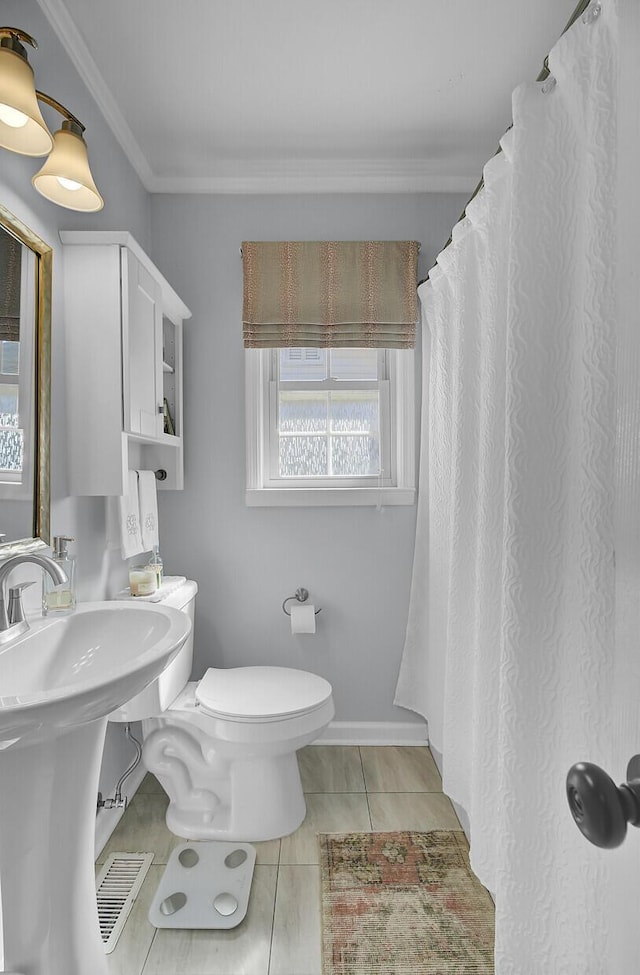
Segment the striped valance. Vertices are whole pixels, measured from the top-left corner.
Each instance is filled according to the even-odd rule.
[[[20,311],[21,268],[22,255],[20,242],[9,233],[0,231],[0,340],[19,341]]]
[[[18,342],[20,339],[20,322],[19,318],[14,318],[2,316],[0,314],[0,341],[5,341]]]
[[[243,321],[245,348],[309,347],[414,348],[418,313],[416,288],[418,243],[414,241],[299,242],[245,241],[242,245],[244,276]]]

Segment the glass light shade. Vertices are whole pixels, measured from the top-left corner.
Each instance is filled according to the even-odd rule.
[[[35,91],[34,75],[30,65],[21,55],[7,47],[0,47],[0,146],[15,152],[30,156],[46,156],[52,149],[53,139],[41,114]]]
[[[54,134],[54,148],[41,169],[32,179],[32,183],[38,192],[51,201],[59,205],[73,210],[85,212],[93,212],[103,209],[104,202],[94,182],[89,166],[87,148],[82,136],[66,127],[73,124],[65,121],[61,130]]]

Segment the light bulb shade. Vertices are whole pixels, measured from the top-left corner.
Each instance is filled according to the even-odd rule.
[[[9,47],[0,47],[0,146],[15,152],[30,156],[45,156],[52,150],[53,140],[40,111],[35,91],[34,74],[27,60]],[[7,118],[15,124],[7,124]]]
[[[34,175],[32,182],[37,191],[54,203],[73,210],[84,212],[93,212],[103,209],[104,202],[94,182],[89,166],[87,148],[82,136],[68,128],[71,123],[65,121],[61,130],[55,133],[53,150],[39,172]]]

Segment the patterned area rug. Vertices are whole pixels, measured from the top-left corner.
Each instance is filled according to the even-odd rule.
[[[455,831],[319,834],[322,892],[323,975],[493,975],[494,913],[492,898],[470,870],[466,834]]]

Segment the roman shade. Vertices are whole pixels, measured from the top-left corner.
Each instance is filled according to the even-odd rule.
[[[0,231],[0,340],[19,341],[21,269],[21,243],[7,232]]]
[[[334,347],[410,349],[414,347],[418,310],[416,294],[418,243],[414,241],[335,241],[307,242],[245,241],[242,245],[244,276],[243,319],[245,348]]]

